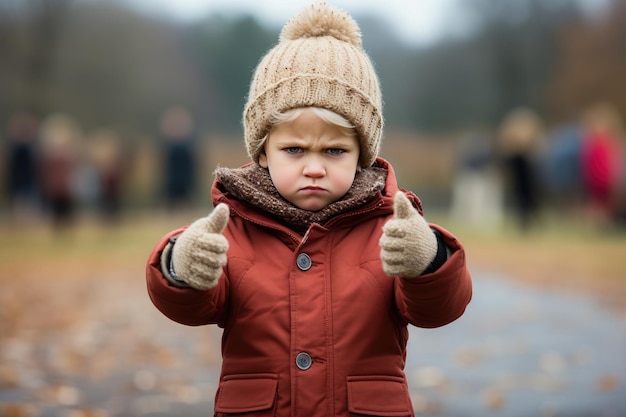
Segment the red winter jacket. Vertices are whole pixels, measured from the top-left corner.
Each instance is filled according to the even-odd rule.
[[[206,292],[172,287],[160,272],[160,256],[170,237],[181,233],[183,228],[167,234],[154,248],[147,265],[147,284],[150,297],[155,306],[169,318],[185,325],[216,324],[223,328],[223,360],[220,380],[214,408],[216,416],[347,416],[355,414],[377,416],[414,416],[404,371],[409,324],[429,328],[446,325],[461,316],[470,300],[472,290],[463,247],[449,232],[437,226],[451,252],[449,259],[436,272],[413,279],[390,277],[383,272],[378,241],[384,224],[393,214],[393,197],[398,188],[393,168],[380,158],[377,162],[389,170],[385,191],[373,201],[353,211],[337,216],[323,225],[314,224],[301,236],[257,209],[229,197],[216,183],[213,187],[213,204],[223,203],[229,204],[231,216],[224,233],[230,244],[227,264],[216,288]],[[416,196],[408,193],[415,206],[422,208]]]

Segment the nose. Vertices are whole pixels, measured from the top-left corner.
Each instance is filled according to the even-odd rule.
[[[303,175],[309,177],[317,178],[325,176],[325,170],[323,162],[321,161],[319,157],[313,155],[309,155],[306,160],[303,171]]]

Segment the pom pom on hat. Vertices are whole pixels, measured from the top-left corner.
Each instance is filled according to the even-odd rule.
[[[338,9],[331,8],[325,3],[320,3],[302,11],[299,15],[289,20],[282,29],[280,37],[280,41],[295,40],[301,38],[331,36],[341,41],[346,42],[361,48],[361,31],[357,24],[348,13]]]
[[[271,129],[270,120],[275,113],[295,108],[312,106],[326,108],[343,116],[355,126],[360,142],[360,167],[367,168],[373,164],[378,154],[383,129],[382,102],[379,82],[370,59],[362,47],[360,28],[347,12],[332,7],[324,2],[310,6],[288,21],[282,29],[278,44],[262,58],[255,71],[248,96],[248,101],[244,110],[243,121],[246,146],[249,156],[257,163],[263,139]]]

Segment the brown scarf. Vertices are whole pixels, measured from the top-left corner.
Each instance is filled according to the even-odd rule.
[[[353,184],[347,193],[339,200],[330,204],[318,211],[309,211],[296,207],[281,196],[273,184],[268,170],[257,164],[252,164],[247,166],[233,169],[218,167],[214,173],[216,179],[221,186],[222,190],[229,192],[234,198],[268,213],[298,231],[305,231],[313,223],[323,224],[335,216],[361,206],[369,202],[384,189],[387,175],[387,170],[376,166],[356,172]]]

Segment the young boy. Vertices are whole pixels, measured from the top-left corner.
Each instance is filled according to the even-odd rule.
[[[409,324],[424,327],[439,327],[461,317],[471,297],[471,280],[462,246],[448,231],[424,221],[421,203],[414,194],[399,187],[391,164],[377,156],[382,132],[382,102],[377,76],[362,46],[359,27],[346,12],[321,4],[310,7],[284,25],[279,42],[259,63],[253,79],[244,116],[245,142],[252,162],[238,169],[218,168],[212,190],[214,212],[188,226],[168,233],[154,248],[147,265],[147,288],[154,305],[172,320],[188,325],[218,324],[223,330],[221,375],[215,401],[215,416],[331,416],[366,415],[413,416],[404,369]]]

